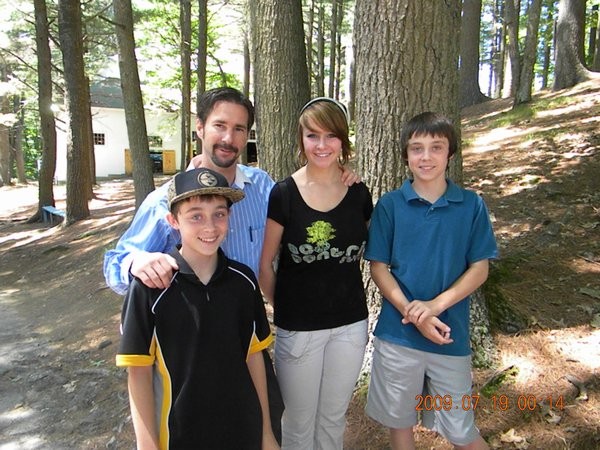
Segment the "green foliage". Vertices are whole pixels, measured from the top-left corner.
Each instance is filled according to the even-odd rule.
[[[28,179],[38,179],[38,160],[40,160],[42,154],[40,138],[38,132],[37,124],[30,120],[29,126],[26,120],[26,125],[24,129],[24,135],[23,150],[25,162],[25,174]]]
[[[482,387],[480,391],[482,395],[489,398],[497,392],[501,385],[508,382],[513,382],[519,372],[519,368],[515,366],[511,366],[497,373]]]

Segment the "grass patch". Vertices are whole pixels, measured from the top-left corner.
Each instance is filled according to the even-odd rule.
[[[511,126],[523,122],[528,121],[535,117],[535,110],[531,104],[522,104],[502,114],[490,124],[490,128],[499,128]]]

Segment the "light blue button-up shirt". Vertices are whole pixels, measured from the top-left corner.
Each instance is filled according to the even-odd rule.
[[[167,192],[169,183],[166,183],[147,196],[136,213],[130,226],[119,240],[115,248],[105,253],[103,270],[107,285],[119,294],[125,294],[131,280],[130,267],[136,253],[143,251],[167,253],[176,245],[180,243],[180,233],[170,226],[165,217],[168,212]],[[227,256],[232,259],[248,265],[258,277],[259,263],[264,237],[269,195],[274,183],[270,176],[263,170],[238,164],[233,186],[244,191],[245,196],[243,200],[232,205],[229,226],[228,235],[221,246]]]

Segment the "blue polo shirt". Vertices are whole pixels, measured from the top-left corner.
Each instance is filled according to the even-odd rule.
[[[364,257],[368,260],[381,262],[387,264],[407,299],[430,300],[447,289],[468,269],[469,265],[480,260],[496,258],[498,253],[494,235],[486,206],[482,198],[475,193],[461,188],[448,179],[447,192],[433,204],[422,198],[414,191],[411,180],[406,180],[400,188],[382,196],[374,209],[369,230],[369,238]],[[391,303],[384,298],[379,318],[374,333],[378,338],[397,344],[427,352],[458,356],[470,355],[469,322],[469,296],[438,315],[439,319],[451,327],[452,344],[438,345],[425,338],[413,324],[402,324],[402,315]]]

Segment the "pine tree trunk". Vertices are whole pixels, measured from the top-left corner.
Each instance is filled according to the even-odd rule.
[[[295,169],[296,136],[299,111],[310,96],[302,20],[302,5],[300,0],[281,2],[273,0],[251,0],[250,5],[253,43],[251,52],[253,61],[255,86],[255,99],[259,156],[259,165],[266,170],[277,180],[286,177]]]
[[[553,90],[558,90],[570,87],[588,79],[589,73],[583,64],[584,52],[583,48],[584,44],[585,8],[585,0],[560,0],[558,9],[559,9],[556,33],[556,45],[555,76]]]
[[[47,13],[45,0],[34,0],[36,37],[38,88],[38,106],[40,118],[40,132],[42,140],[42,146],[41,165],[38,180],[38,211],[29,219],[33,221],[41,219],[41,208],[46,205],[55,206],[55,201],[53,193],[53,182],[56,165],[56,130],[54,114],[52,110],[52,99],[51,54],[49,44],[49,37]]]
[[[479,68],[480,58],[479,51],[481,14],[482,4],[481,0],[464,0],[463,5],[463,12],[461,22],[460,49],[460,70],[459,74],[460,84],[459,98],[461,107],[473,105],[487,101],[489,98],[482,93],[479,84]]]
[[[66,220],[64,224],[68,225],[89,217],[88,192],[90,181],[89,161],[90,155],[87,120],[89,113],[89,97],[87,96],[86,79],[84,67],[81,7],[79,0],[59,0],[59,32],[65,79],[65,100],[67,115],[70,123],[67,135],[67,143]]]
[[[129,144],[131,151],[134,186],[135,190],[136,208],[140,205],[147,195],[154,190],[154,183],[152,167],[152,162],[149,156],[149,147],[145,117],[136,56],[133,28],[133,18],[131,0],[114,0],[113,4],[119,50],[119,66]]]
[[[506,42],[506,47],[508,51],[510,74],[510,79],[505,79],[505,86],[508,86],[509,91],[504,93],[504,96],[512,97],[516,94],[518,85],[518,78],[521,71],[520,67],[519,44],[518,36],[519,26],[519,11],[515,4],[519,4],[519,0],[506,0],[505,5]]]
[[[337,37],[338,31],[337,24],[338,4],[339,0],[332,0],[331,30],[330,31],[330,44],[329,67],[329,75],[328,92],[328,96],[335,99],[335,80],[336,66],[337,44]]]
[[[521,72],[518,81],[517,91],[515,96],[514,105],[530,102],[532,97],[532,91],[533,87],[535,63],[537,58],[537,50],[539,26],[541,12],[542,0],[532,0],[529,6],[527,17],[527,31],[523,53],[521,68]]]
[[[180,13],[181,34],[180,51],[182,75],[181,86],[181,91],[182,101],[180,122],[181,124],[181,136],[180,149],[181,153],[180,170],[185,170],[192,156],[191,151],[190,139],[191,133],[191,125],[190,121],[191,111],[191,44],[192,35],[191,14],[191,0],[181,0]]]

